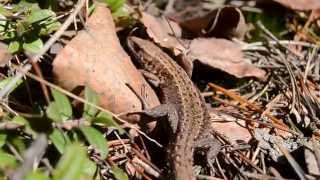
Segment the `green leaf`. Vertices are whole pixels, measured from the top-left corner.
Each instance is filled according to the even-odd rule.
[[[112,16],[115,18],[124,17],[128,17],[129,19],[129,13],[130,15],[128,8],[129,7],[124,6],[117,9],[117,10],[112,13]]]
[[[25,180],[49,180],[49,177],[42,172],[40,171],[31,171],[33,172],[29,172],[26,177]]]
[[[11,40],[16,38],[17,37],[17,33],[16,32],[11,30],[10,27],[11,29],[11,25],[9,23],[8,27],[9,27],[8,29],[10,30],[6,30],[3,28],[1,28],[2,27],[0,23],[0,32],[1,33],[4,29],[5,31],[4,33],[0,35],[0,40]],[[21,46],[23,45],[20,45],[20,49],[19,50],[23,48]],[[8,50],[9,54],[10,53],[9,51],[9,47]]]
[[[23,138],[22,140],[22,137],[17,136],[11,137],[9,135],[8,139],[10,137],[10,141],[11,143],[17,150],[20,154],[23,154],[27,148],[25,142]]]
[[[0,89],[3,89],[5,87],[12,81],[13,77],[9,77],[0,81]],[[9,94],[19,86],[23,81],[20,79],[19,79],[9,92]]]
[[[100,124],[104,125],[104,126],[113,128],[118,130],[120,134],[124,134],[125,132],[125,130],[119,126],[120,125],[116,123],[113,119],[112,115],[108,114],[104,112],[100,112],[93,120],[94,123],[99,125]]]
[[[1,158],[0,165],[0,169],[13,168],[17,166],[17,162],[14,156],[12,156],[12,155],[5,152],[1,150],[0,151],[0,160]]]
[[[22,46],[24,50],[28,53],[33,54],[35,54],[39,52],[43,46],[43,43],[41,39],[39,38],[32,38],[32,39],[25,41]]]
[[[12,14],[6,9],[5,9],[3,4],[0,4],[0,15],[5,16],[9,16]]]
[[[97,169],[97,165],[95,163],[88,159],[87,158],[83,164],[83,173],[80,179],[86,180],[89,179],[93,179],[93,178],[95,175]]]
[[[12,54],[14,54],[18,52],[19,52],[22,47],[21,46],[22,44],[18,41],[11,41],[9,44],[8,48],[8,52]]]
[[[0,5],[0,18],[3,20],[0,20],[0,32],[3,33],[6,29],[7,27],[6,26],[8,22],[7,18],[6,17],[2,11],[3,7],[4,6]]]
[[[30,24],[42,22],[40,21],[48,21],[52,18],[56,16],[56,15],[53,11],[46,9],[39,9],[41,10],[36,10],[32,11],[30,15],[25,18],[25,21]]]
[[[112,12],[114,12],[118,10],[119,8],[123,7],[123,6],[125,2],[125,0],[105,0],[105,1],[108,5]]]
[[[50,139],[58,151],[62,154],[64,153],[65,146],[66,146],[68,141],[64,138],[66,138],[63,133],[59,130],[58,129],[54,129],[50,135],[49,136]]]
[[[12,120],[12,122],[17,123],[17,124],[25,126],[26,125],[30,123],[24,118],[20,116],[15,116]]]
[[[86,138],[88,142],[98,150],[103,160],[104,159],[105,159],[108,153],[108,146],[107,141],[104,137],[99,131],[92,127],[85,126],[80,128],[82,132]]]
[[[54,20],[51,20],[45,23],[41,29],[39,34],[42,35],[48,35],[57,30],[61,27],[61,23],[56,20],[52,19]]]
[[[85,100],[92,104],[97,105],[99,100],[98,94],[93,91],[93,90],[86,86],[85,89]],[[85,102],[84,109],[84,116],[87,120],[91,121],[92,118],[95,117],[98,111],[98,109],[86,103]]]
[[[7,19],[3,14],[0,14],[0,18],[3,20],[0,20],[0,39],[3,40],[10,40],[11,43],[12,41],[16,40],[16,34],[17,36],[16,29],[17,28],[13,28],[13,24],[14,24],[12,21],[8,20]],[[14,47],[11,48],[14,49]]]
[[[32,11],[30,15],[23,20],[23,22],[27,23],[29,28],[30,24],[34,29],[36,29],[40,27],[40,31],[39,35],[47,35],[55,31],[60,28],[61,24],[61,23],[57,21],[56,16],[56,14],[52,11],[48,9],[44,9],[40,10]]]
[[[67,146],[65,152],[59,161],[56,169],[53,173],[53,180],[78,180],[81,175],[83,172],[83,164],[86,160],[87,158],[86,151],[84,147],[77,143]]]
[[[40,8],[37,2],[37,0],[21,0],[18,4],[14,4],[13,7],[13,11],[16,12],[29,11],[33,11],[40,10]]]
[[[37,134],[31,127],[29,121],[28,121],[24,118],[20,116],[15,116],[12,120],[12,122],[25,126],[24,127],[25,132],[32,135],[32,137],[34,137],[35,138]]]
[[[121,169],[117,166],[113,166],[111,169],[112,174],[114,175],[117,180],[129,180],[129,179],[126,173]]]
[[[56,90],[52,89],[52,95],[54,99],[59,112],[60,116],[62,119],[62,121],[65,121],[72,118],[73,113],[72,111],[72,107],[68,98],[63,94]]]
[[[0,148],[3,147],[4,144],[6,143],[7,135],[6,133],[0,132]]]
[[[31,30],[30,27],[31,25],[28,23],[24,21],[20,20],[19,20],[15,23],[14,27],[15,27],[16,34],[17,32],[17,36],[19,39],[19,41],[23,42],[23,39],[25,39],[24,35],[29,35],[30,37],[28,38],[30,38],[32,34],[34,36],[33,39],[36,37],[36,33],[32,33],[28,34],[27,32]],[[29,40],[27,41],[32,42],[32,40]]]
[[[49,106],[47,107],[46,112],[47,117],[56,122],[62,122],[63,120],[61,116],[60,117],[59,105],[55,102],[50,102]]]

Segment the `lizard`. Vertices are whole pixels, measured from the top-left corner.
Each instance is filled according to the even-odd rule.
[[[220,144],[210,131],[210,118],[204,99],[185,71],[167,54],[160,48],[152,42],[150,41],[133,36],[130,36],[127,43],[129,48],[136,57],[135,59],[145,72],[146,71],[157,78],[159,82],[158,86],[161,95],[160,99],[162,104],[159,106],[141,111],[144,114],[155,118],[163,116],[167,116],[172,134],[169,139],[168,159],[171,170],[170,177],[173,176],[173,179],[182,180],[192,180],[197,179],[193,173],[193,156],[196,148],[205,148],[207,151],[207,159],[211,162],[220,150]]]

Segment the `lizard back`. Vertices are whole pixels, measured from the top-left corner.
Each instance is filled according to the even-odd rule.
[[[130,41],[132,41],[137,49],[137,53],[139,57],[138,62],[144,69],[153,74],[160,80],[160,89],[162,96],[161,101],[164,105],[169,103],[174,105],[178,114],[179,121],[178,122],[177,130],[170,139],[169,154],[169,160],[174,172],[175,179],[195,179],[192,168],[193,164],[193,156],[195,140],[199,135],[206,121],[209,117],[205,106],[204,101],[199,92],[187,74],[175,61],[152,42],[135,37],[130,37]]]

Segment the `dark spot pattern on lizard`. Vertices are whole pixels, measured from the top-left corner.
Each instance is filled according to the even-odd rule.
[[[192,170],[193,162],[193,155],[196,144],[196,139],[203,136],[205,137],[207,131],[210,123],[210,117],[207,111],[204,100],[201,96],[199,91],[193,83],[187,74],[175,61],[152,42],[135,37],[130,37],[128,43],[130,49],[139,56],[138,62],[143,68],[156,76],[160,81],[159,88],[163,97],[161,97],[161,102],[165,105],[172,104],[175,109],[173,110],[177,112],[178,117],[170,117],[168,112],[168,119],[170,123],[177,124],[176,128],[170,138],[168,157],[174,178],[180,180],[194,180],[195,178]],[[175,125],[171,125],[171,127],[175,127]],[[216,141],[216,139],[212,139],[212,141]]]

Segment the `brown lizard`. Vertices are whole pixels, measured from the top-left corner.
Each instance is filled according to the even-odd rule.
[[[174,60],[153,43],[149,41],[135,37],[128,37],[128,45],[131,50],[137,57],[136,59],[143,69],[152,74],[159,80],[159,88],[161,92],[161,105],[155,108],[143,110],[143,113],[149,116],[154,117],[167,116],[173,133],[170,139],[168,158],[172,172],[169,173],[174,176],[174,179],[183,180],[191,180],[195,179],[195,175],[193,173],[193,154],[196,147],[205,148],[207,150],[207,158],[210,162],[216,155],[220,148],[220,144],[211,133],[210,128],[210,118],[203,98],[200,93],[187,74]]]

